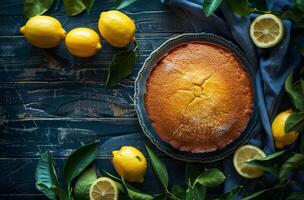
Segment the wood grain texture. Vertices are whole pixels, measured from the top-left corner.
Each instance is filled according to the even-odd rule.
[[[133,85],[137,74],[147,56],[167,39],[181,33],[190,32],[208,32],[210,25],[197,21],[190,20],[196,17],[189,15],[180,9],[165,6],[158,0],[140,1],[128,7],[125,11],[135,22],[137,27],[136,38],[139,44],[140,52],[140,61],[132,74],[117,86],[110,88],[105,86],[108,65],[113,55],[117,51],[102,40],[103,47],[102,51],[92,58],[84,59],[75,58],[67,52],[63,42],[56,48],[49,50],[42,50],[30,45],[19,32],[19,28],[27,22],[23,15],[23,0],[0,0],[0,7],[0,149],[0,199],[46,199],[43,195],[35,189],[34,180],[34,175],[37,162],[41,153],[50,150],[54,155],[58,170],[62,169],[64,161],[69,154],[79,146],[99,139],[101,143],[96,164],[99,170],[104,170],[114,173],[111,161],[111,151],[125,145],[132,145],[144,151],[144,143],[149,144],[165,162],[169,170],[171,182],[182,183],[184,178],[184,163],[168,157],[153,147],[143,134],[137,120],[133,102]],[[113,9],[115,5],[113,0],[97,1],[91,12],[74,17],[66,17],[61,0],[55,0],[55,4],[46,14],[56,17],[67,31],[77,27],[90,27],[97,31],[97,22],[100,12]],[[155,193],[161,192],[160,184],[149,167],[145,183],[138,187],[148,192]]]

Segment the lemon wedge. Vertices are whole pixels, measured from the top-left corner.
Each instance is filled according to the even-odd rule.
[[[263,171],[258,168],[247,163],[245,163],[251,160],[258,159],[265,157],[265,153],[259,148],[255,146],[251,145],[244,145],[237,149],[235,153],[234,152],[233,162],[235,169],[238,173],[240,175],[245,178],[249,178],[251,179],[260,177],[263,173]]]
[[[284,27],[282,22],[279,18],[272,14],[263,14],[256,18],[252,23],[250,27],[250,34],[251,38],[255,45],[261,48],[268,48],[272,47],[276,45],[283,39],[284,33]]]
[[[117,186],[115,182],[111,179],[106,177],[102,177],[100,178],[99,178],[91,185],[90,190],[90,200],[118,200],[119,191]]]

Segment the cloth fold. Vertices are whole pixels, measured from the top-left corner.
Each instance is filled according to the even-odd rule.
[[[259,115],[259,121],[252,133],[252,137],[249,143],[260,146],[267,155],[275,151],[271,130],[271,122],[273,118],[277,113],[278,109],[278,100],[280,97],[285,80],[289,72],[298,66],[301,59],[301,56],[294,42],[290,37],[292,26],[291,20],[283,20],[285,31],[284,40],[274,47],[267,49],[262,49],[258,48],[252,43],[249,32],[251,22],[258,15],[254,14],[244,17],[238,16],[230,11],[227,5],[223,4],[217,12],[219,15],[214,14],[209,17],[204,16],[202,10],[202,0],[160,0],[165,4],[178,7],[184,10],[191,18],[196,23],[206,23],[209,25],[207,31],[224,37],[238,45],[244,52],[254,68],[256,75],[256,88],[257,92]],[[273,177],[267,175],[254,181],[245,179],[237,175],[233,167],[232,155],[218,164],[224,171],[227,177],[224,187],[224,192],[228,192],[237,185],[243,185],[247,187],[243,189],[243,194],[249,192],[258,185],[267,185],[273,181]],[[284,0],[267,0],[267,5],[269,10],[279,10],[291,6],[294,1]]]

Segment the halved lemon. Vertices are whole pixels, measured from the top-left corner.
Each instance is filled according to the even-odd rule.
[[[90,190],[90,200],[118,200],[119,191],[116,184],[112,179],[106,177],[103,177],[99,178],[91,185]]]
[[[252,23],[250,27],[250,35],[252,40],[255,44],[257,46],[261,48],[269,48],[274,46],[280,42],[283,38],[284,34],[284,27],[282,22],[279,18],[272,14],[265,14],[258,16]]]
[[[244,145],[239,148],[238,148],[234,154],[233,163],[235,168],[239,175],[240,175],[245,178],[255,178],[260,177],[263,173],[264,172],[260,169],[245,162],[251,161],[249,160],[259,159],[265,157],[265,153],[259,148],[255,146],[251,145]]]

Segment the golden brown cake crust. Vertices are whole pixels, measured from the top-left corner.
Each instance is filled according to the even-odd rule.
[[[163,58],[159,62],[153,69],[147,82],[147,90],[145,96],[145,108],[154,128],[161,138],[174,147],[184,151],[190,151],[195,153],[204,152],[208,152],[223,148],[228,144],[239,137],[246,127],[253,111],[253,92],[250,78],[247,72],[235,55],[225,48],[209,43],[203,43],[193,42],[176,47]]]

